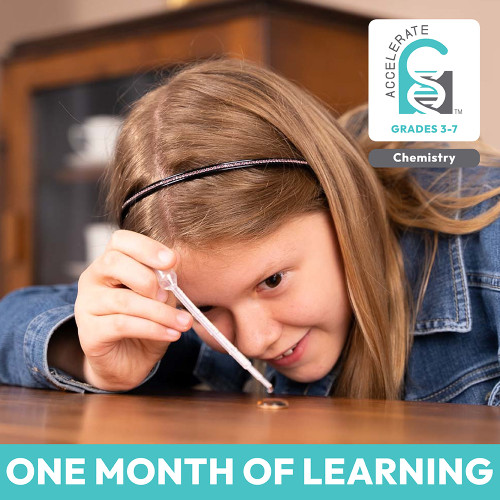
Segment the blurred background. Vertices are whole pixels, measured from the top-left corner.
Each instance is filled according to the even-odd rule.
[[[498,105],[497,21],[500,16],[500,2],[496,0],[423,0],[416,2],[401,0],[11,0],[1,0],[0,5],[0,91],[0,295],[24,285],[70,282],[76,279],[87,264],[101,252],[112,229],[107,223],[98,184],[107,166],[123,116],[132,103],[151,88],[177,64],[225,53],[252,60],[271,67],[309,89],[340,113],[367,101],[367,25],[372,18],[475,18],[481,26],[481,137],[488,143],[500,149],[500,139],[496,134]]]

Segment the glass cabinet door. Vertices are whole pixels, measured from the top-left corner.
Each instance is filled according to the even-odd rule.
[[[155,72],[141,75],[88,83],[69,87],[39,91],[33,96],[35,146],[34,151],[35,179],[34,280],[36,284],[68,283],[76,280],[88,264],[102,252],[113,229],[107,220],[104,204],[106,193],[100,182],[109,164],[120,123],[134,102],[157,84],[161,76]]]

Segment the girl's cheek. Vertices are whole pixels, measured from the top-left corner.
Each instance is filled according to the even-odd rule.
[[[274,319],[283,324],[293,326],[309,326],[323,319],[329,309],[324,307],[323,302],[323,296],[313,297],[306,294],[302,294],[297,297],[294,296],[281,303],[279,308],[275,308]]]

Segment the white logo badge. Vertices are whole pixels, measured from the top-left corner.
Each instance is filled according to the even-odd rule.
[[[478,139],[480,127],[480,81],[479,77],[480,65],[479,49],[480,45],[480,25],[474,20],[373,20],[369,26],[369,137],[375,141],[472,141]]]

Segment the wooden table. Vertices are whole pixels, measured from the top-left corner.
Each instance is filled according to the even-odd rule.
[[[37,390],[16,387],[0,386],[0,443],[500,443],[500,408],[495,408],[464,405],[302,397],[288,397],[289,408],[281,410],[264,410],[257,407],[255,397],[243,395],[228,395],[205,392],[165,396],[76,394]]]

